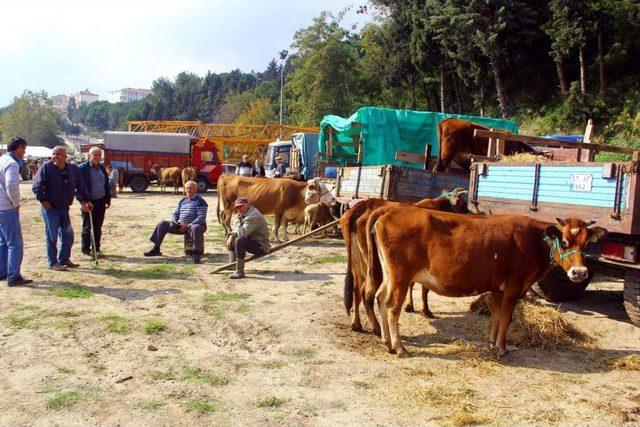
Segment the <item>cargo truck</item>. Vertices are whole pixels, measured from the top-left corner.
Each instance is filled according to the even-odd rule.
[[[104,132],[104,153],[105,163],[113,168],[119,168],[124,174],[124,184],[130,187],[132,191],[137,193],[144,192],[153,180],[157,179],[154,170],[154,166],[184,168],[190,166],[195,168],[197,175],[198,192],[205,192],[210,188],[216,186],[218,179],[222,172],[218,150],[212,140],[195,138],[189,134],[142,132]]]

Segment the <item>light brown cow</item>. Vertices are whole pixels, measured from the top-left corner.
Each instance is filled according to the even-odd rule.
[[[184,186],[187,182],[192,181],[196,182],[197,176],[197,175],[196,171],[194,167],[185,167],[181,172],[182,183],[183,189],[183,194],[186,195],[186,190]]]
[[[288,240],[287,229],[288,222],[294,220],[300,223],[304,223],[304,210],[307,204],[320,202],[329,205],[335,203],[335,198],[320,179],[316,178],[303,183],[288,179],[272,179],[245,177],[237,175],[224,175],[219,178],[217,186],[218,194],[218,205],[217,209],[218,219],[228,232],[231,230],[231,220],[233,213],[232,205],[237,198],[246,198],[250,204],[259,210],[264,215],[275,214],[274,227],[274,240],[279,241],[278,235],[281,224],[283,225],[283,240]],[[219,209],[222,203],[223,213]]]
[[[489,130],[489,128],[474,123],[453,118],[449,118],[441,121],[438,126],[439,148],[438,158],[433,172],[440,172],[445,171],[453,160],[468,171],[471,163],[468,155],[471,154],[486,156],[488,149],[488,138],[478,138],[474,137],[474,130],[478,129]],[[536,150],[523,142],[509,141],[505,141],[505,155],[509,156],[518,153],[530,153],[540,155],[545,154]]]
[[[322,226],[336,220],[331,213],[330,208],[326,206],[321,203],[315,203],[307,206],[304,211],[304,223],[302,233],[303,234],[307,233],[311,231],[314,225]],[[325,236],[327,236],[328,228],[325,232]]]
[[[587,228],[594,223],[574,218],[558,219],[556,224],[538,221],[526,216],[511,215],[477,216],[456,215],[410,207],[389,208],[379,217],[374,211],[368,220],[369,268],[368,281],[377,281],[377,275],[372,266],[377,262],[382,272],[382,279],[376,294],[381,318],[382,340],[389,351],[403,357],[409,354],[402,344],[398,326],[401,308],[410,284],[415,281],[443,296],[456,297],[476,295],[487,292],[492,293],[490,344],[498,347],[498,358],[507,354],[506,334],[516,302],[523,297],[534,283],[543,278],[556,264],[564,269],[570,281],[581,282],[588,276],[584,253],[587,243],[603,236],[607,231],[601,227]],[[366,285],[376,288],[376,283]]]
[[[365,285],[368,272],[368,251],[366,239],[366,224],[371,213],[379,208],[386,207],[409,206],[401,203],[372,198],[358,203],[341,217],[341,228],[347,251],[347,270],[344,285],[344,302],[347,313],[351,315],[351,309],[355,303],[351,326],[354,331],[363,331],[359,311],[359,305],[365,294]],[[452,192],[446,193],[435,199],[424,199],[413,205],[421,208],[463,213],[468,213],[466,196],[467,192],[460,188],[456,188]],[[369,299],[365,298],[365,310],[375,334],[380,334],[380,328],[374,312],[375,289]],[[435,317],[428,307],[428,289],[422,287],[423,314],[428,317]],[[412,294],[411,292],[406,311],[413,311],[414,307]]]
[[[174,189],[172,194],[177,194],[179,193],[181,174],[181,169],[177,167],[170,167],[164,168],[158,165],[154,165],[153,168],[157,177],[157,181],[161,192],[164,192],[167,184],[173,185]]]

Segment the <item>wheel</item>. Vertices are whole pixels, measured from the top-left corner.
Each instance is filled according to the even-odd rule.
[[[202,193],[206,192],[209,188],[209,183],[207,179],[202,177],[197,177],[197,189],[198,193]]]
[[[640,328],[640,271],[636,270],[628,270],[625,274],[624,287],[623,292],[625,309],[632,323]]]
[[[139,176],[134,176],[130,181],[129,186],[134,193],[139,193],[143,192],[147,189],[149,184],[145,177]]]
[[[563,269],[556,267],[543,279],[539,281],[534,287],[534,291],[548,301],[557,302],[569,301],[577,298],[582,295],[589,284],[592,277],[591,269],[588,277],[584,281],[576,283],[570,280]]]

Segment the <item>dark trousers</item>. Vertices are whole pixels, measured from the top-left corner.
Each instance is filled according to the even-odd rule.
[[[92,215],[93,217],[93,226],[95,234],[96,251],[100,251],[101,245],[102,226],[103,226],[106,208],[106,204],[105,199],[90,200],[93,205]],[[90,253],[92,248],[90,214],[82,211],[82,232],[81,236],[82,240],[82,251],[85,253]]]
[[[233,243],[233,248],[237,258],[240,259],[245,259],[246,253],[248,252],[255,255],[261,255],[265,253],[261,246],[255,241],[245,237],[237,237]]]
[[[206,230],[206,225],[191,225],[189,231],[185,232],[180,232],[180,225],[173,221],[161,221],[156,227],[150,239],[158,249],[160,247],[167,233],[182,235],[189,234],[191,240],[193,245],[193,253],[202,255],[204,252],[204,233]]]

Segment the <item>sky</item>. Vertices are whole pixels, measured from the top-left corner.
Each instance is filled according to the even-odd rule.
[[[371,17],[356,14],[355,6],[366,4],[365,0],[129,0],[92,1],[62,0],[8,0],[0,8],[0,107],[8,104],[25,90],[45,90],[49,95],[70,94],[87,88],[106,101],[108,92],[125,87],[150,88],[153,81],[162,76],[172,78],[183,70],[203,75],[208,71],[223,72],[238,68],[246,72],[264,70],[271,58],[277,57],[279,51],[290,48],[295,30],[308,26],[322,10],[337,12],[351,6],[343,21],[344,26],[357,25],[359,29]]]

